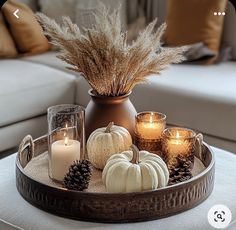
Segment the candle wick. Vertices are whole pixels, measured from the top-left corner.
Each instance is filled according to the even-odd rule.
[[[68,144],[68,137],[65,137],[65,138],[64,142],[66,147]]]

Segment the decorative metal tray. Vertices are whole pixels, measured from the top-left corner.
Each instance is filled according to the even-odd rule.
[[[212,151],[208,145],[204,143],[202,156],[196,156],[204,163],[205,170],[196,176],[189,180],[178,184],[155,190],[136,193],[115,194],[109,193],[97,193],[73,191],[62,188],[58,188],[52,187],[35,180],[24,173],[24,167],[28,164],[32,157],[32,148],[34,148],[34,155],[37,156],[43,153],[47,150],[47,136],[44,136],[22,146],[18,153],[16,161],[16,185],[19,192],[26,201],[39,208],[51,213],[64,217],[86,221],[114,223],[131,222],[145,221],[157,219],[170,216],[191,209],[204,201],[212,192],[214,184],[215,163]]]

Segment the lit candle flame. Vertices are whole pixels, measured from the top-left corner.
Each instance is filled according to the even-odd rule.
[[[66,147],[68,144],[68,137],[66,136],[64,142]]]
[[[149,118],[150,123],[153,123],[153,112],[151,112],[150,119]]]
[[[63,136],[66,137],[68,133],[68,124],[66,123],[65,127],[66,131],[65,129]],[[68,138],[67,137],[67,139],[68,139]]]
[[[178,131],[177,130],[176,137],[177,139],[180,138],[180,135]]]

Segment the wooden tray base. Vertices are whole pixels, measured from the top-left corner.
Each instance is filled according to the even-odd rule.
[[[213,154],[209,146],[204,144],[202,156],[196,156],[202,161],[206,168],[204,171],[187,181],[160,189],[136,193],[117,194],[105,193],[83,192],[73,191],[62,188],[53,187],[35,180],[24,173],[24,168],[32,158],[32,145],[34,145],[34,155],[37,156],[47,151],[47,137],[44,136],[27,145],[22,146],[17,156],[16,163],[16,183],[18,191],[26,201],[39,208],[54,214],[61,216],[79,220],[95,222],[114,223],[135,222],[152,220],[170,216],[185,211],[194,207],[203,202],[212,192],[214,184],[214,173],[215,166]]]

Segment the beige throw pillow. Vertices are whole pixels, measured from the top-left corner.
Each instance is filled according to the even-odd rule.
[[[211,50],[217,53],[219,52],[220,44],[222,33],[223,28],[224,16],[215,16],[213,12],[221,12],[225,11],[226,7],[227,0],[168,0],[167,15],[167,29],[165,35],[165,41],[168,46],[172,46],[187,45],[202,42]],[[208,63],[213,63],[216,57],[210,59]]]
[[[12,36],[13,37],[19,52],[25,54],[36,54],[45,52],[49,50],[51,46],[48,42],[47,38],[44,36],[43,31],[41,27],[37,21],[32,10],[26,5],[18,1],[12,0],[7,0],[9,1],[2,6],[2,11],[5,18],[9,25]],[[11,13],[15,11],[15,9],[19,9],[18,15],[19,17],[18,19]]]
[[[0,12],[0,58],[9,58],[16,57],[17,55],[17,51],[13,40],[7,28],[2,15]]]

